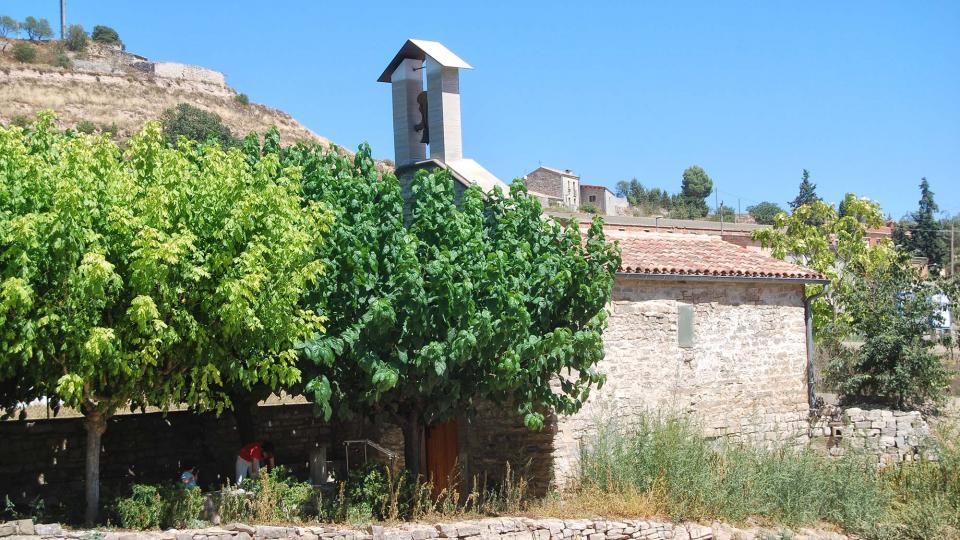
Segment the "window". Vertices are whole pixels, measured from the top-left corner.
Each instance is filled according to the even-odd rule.
[[[596,200],[596,196],[594,195],[590,195],[589,198],[589,202],[595,202]]]
[[[694,313],[693,306],[689,305],[678,305],[678,345],[682,348],[690,348],[694,346]]]

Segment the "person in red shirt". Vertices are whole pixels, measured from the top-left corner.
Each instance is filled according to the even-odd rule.
[[[261,462],[265,462],[269,471],[274,465],[274,447],[270,441],[262,441],[248,444],[241,448],[237,457],[236,464],[236,482],[239,486],[245,478],[256,478],[259,474]]]

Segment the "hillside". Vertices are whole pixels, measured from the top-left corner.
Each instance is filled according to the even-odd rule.
[[[114,129],[121,139],[138,131],[145,121],[159,118],[163,110],[181,103],[187,103],[218,114],[235,135],[243,136],[251,131],[263,132],[276,125],[285,144],[302,140],[329,144],[328,140],[312,132],[284,112],[259,104],[245,104],[237,99],[238,93],[225,83],[223,74],[203,68],[167,62],[152,62],[146,58],[123,51],[118,48],[91,43],[83,54],[62,51],[57,42],[30,43],[37,51],[37,58],[31,63],[18,62],[12,55],[12,46],[20,40],[0,40],[0,123],[5,124],[31,117],[41,110],[50,109],[55,111],[62,126],[71,127],[85,119],[99,127]],[[67,67],[56,67],[58,57]],[[64,55],[70,62],[62,61]]]

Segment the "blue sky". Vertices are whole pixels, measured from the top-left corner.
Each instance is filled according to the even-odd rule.
[[[68,20],[85,25],[106,24],[117,28],[130,50],[152,58],[198,64],[225,72],[229,83],[255,101],[285,110],[314,131],[350,149],[367,140],[378,158],[393,158],[389,87],[375,79],[407,37],[440,40],[477,69],[461,74],[464,151],[506,181],[543,164],[575,170],[585,182],[613,186],[617,180],[636,177],[648,185],[678,191],[683,168],[701,164],[713,178],[726,205],[772,200],[783,205],[796,194],[802,168],[809,169],[822,197],[837,202],[847,190],[876,199],[896,218],[916,207],[920,177],[928,177],[943,211],[960,214],[960,2],[758,2],[460,2],[192,1],[68,0]],[[0,0],[0,14],[47,16],[56,27],[57,0]]]

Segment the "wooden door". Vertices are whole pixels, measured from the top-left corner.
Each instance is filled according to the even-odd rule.
[[[439,494],[443,489],[448,488],[451,480],[455,480],[454,475],[459,453],[458,436],[458,427],[456,419],[444,423],[428,427],[426,437],[426,450],[427,472],[428,478],[432,479],[435,495]]]

